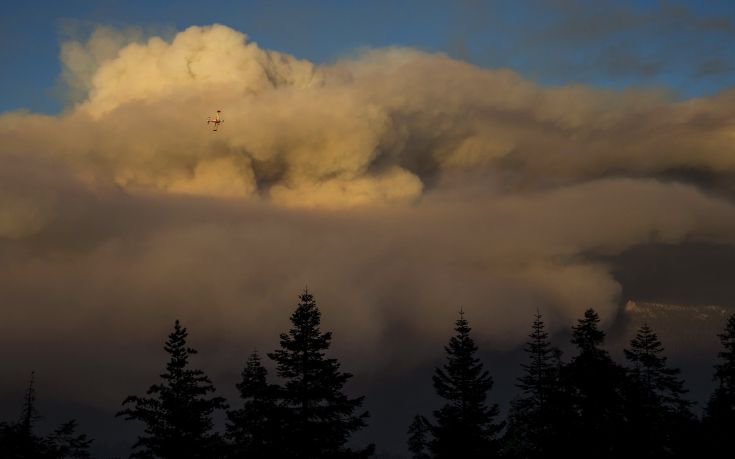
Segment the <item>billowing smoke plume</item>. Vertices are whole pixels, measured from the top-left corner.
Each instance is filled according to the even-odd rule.
[[[100,29],[86,42],[63,45],[64,81],[85,97],[57,117],[21,112],[0,115],[0,300],[5,311],[0,338],[3,359],[18,371],[34,359],[72,381],[93,362],[96,373],[119,375],[156,362],[141,357],[159,344],[175,317],[187,323],[217,372],[235,372],[232,361],[254,347],[273,349],[300,292],[307,283],[323,310],[325,327],[335,331],[335,344],[353,370],[395,362],[408,365],[440,351],[460,306],[466,311],[480,340],[490,347],[515,345],[524,338],[533,311],[540,307],[555,330],[566,326],[587,307],[596,307],[608,324],[615,316],[621,290],[604,259],[641,244],[693,241],[735,244],[735,208],[731,201],[735,171],[735,91],[695,100],[674,101],[664,92],[645,90],[611,91],[582,86],[542,87],[508,70],[487,70],[442,55],[401,48],[368,51],[358,57],[323,66],[262,48],[235,30],[218,25],[188,28],[169,41]],[[205,119],[221,108],[225,122],[217,132],[210,131]]]

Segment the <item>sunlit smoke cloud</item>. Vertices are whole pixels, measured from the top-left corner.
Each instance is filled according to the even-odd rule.
[[[394,348],[389,360],[411,365],[439,351],[459,307],[465,310],[483,344],[507,348],[523,341],[532,312],[539,308],[548,315],[553,331],[567,326],[587,307],[596,307],[608,325],[617,314],[621,289],[604,258],[644,243],[698,241],[732,244],[735,224],[730,177],[735,176],[735,93],[727,92],[708,98],[674,102],[663,92],[638,90],[612,91],[577,85],[544,88],[507,69],[492,70],[408,48],[370,50],[355,58],[319,65],[260,47],[236,30],[218,25],[188,28],[170,40],[101,28],[86,41],[62,45],[63,77],[71,89],[85,95],[57,116],[15,112],[0,114],[0,300],[12,310],[4,320],[3,343],[19,343],[33,333],[87,354],[86,360],[105,362],[102,349],[117,353],[134,329],[142,346],[158,342],[170,321],[179,316],[210,345],[210,357],[222,368],[233,363],[215,351],[274,346],[300,289],[308,283],[324,312],[325,325],[335,330],[335,344],[354,367],[384,364],[386,348]],[[212,133],[205,117],[223,109],[224,124]],[[88,350],[74,336],[100,343]],[[398,327],[406,341],[396,343]],[[18,367],[22,360],[4,355]]]

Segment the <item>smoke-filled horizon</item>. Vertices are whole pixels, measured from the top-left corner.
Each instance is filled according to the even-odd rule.
[[[735,141],[735,90],[679,102],[662,90],[611,90],[582,85],[541,86],[508,69],[486,69],[442,55],[409,48],[372,49],[323,66],[259,46],[239,31],[220,25],[189,27],[168,39],[99,27],[88,39],[61,45],[62,73],[72,104],[55,117],[21,111],[0,114],[0,301],[4,307],[0,347],[10,378],[1,381],[4,390],[22,384],[31,368],[43,369],[61,396],[102,404],[118,401],[120,389],[84,382],[93,372],[97,380],[122,380],[136,370],[155,374],[161,359],[155,352],[175,318],[184,321],[213,373],[232,374],[232,352],[274,348],[301,291],[307,284],[322,309],[325,329],[334,330],[335,351],[348,358],[348,370],[362,373],[378,367],[407,372],[435,357],[449,334],[458,309],[466,311],[478,340],[491,349],[510,349],[523,341],[536,308],[544,313],[553,332],[565,329],[590,306],[595,308],[609,327],[625,299],[611,260],[639,246],[698,244],[727,247],[735,245]],[[215,133],[205,122],[219,108],[225,121]]]

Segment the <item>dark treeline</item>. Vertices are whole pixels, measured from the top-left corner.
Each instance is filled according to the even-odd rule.
[[[645,458],[730,457],[730,438],[735,432],[735,315],[730,316],[720,337],[722,348],[714,373],[716,387],[701,416],[695,415],[679,370],[668,364],[663,345],[652,328],[645,323],[624,351],[625,365],[615,362],[603,347],[605,335],[595,311],[589,308],[572,329],[573,355],[565,359],[560,350],[551,342],[540,312],[535,315],[524,350],[528,356],[516,385],[520,393],[512,400],[506,419],[501,421],[498,405],[488,400],[494,383],[491,373],[480,361],[469,323],[461,311],[454,332],[445,348],[446,362],[435,370],[431,383],[443,404],[430,414],[417,414],[408,426],[407,441],[411,457],[418,459],[441,458],[544,458],[548,457]],[[291,319],[291,328],[280,336],[280,348],[266,355],[275,365],[275,383],[263,363],[263,356],[254,351],[247,357],[237,388],[240,398],[232,406],[215,394],[215,387],[203,371],[190,367],[189,357],[197,352],[187,345],[188,332],[177,320],[163,348],[169,356],[164,373],[144,394],[126,397],[117,416],[142,424],[143,432],[132,447],[131,458],[213,458],[366,458],[374,455],[374,444],[354,447],[350,436],[367,425],[368,412],[362,409],[363,397],[352,398],[343,391],[352,374],[340,370],[340,362],[327,356],[332,336],[320,330],[321,315],[312,295],[305,290]],[[90,458],[91,439],[77,432],[76,420],[70,420],[45,436],[37,432],[34,380],[32,374],[19,416],[14,420],[0,423],[0,458]],[[224,433],[214,428],[213,414],[224,409],[227,418]]]
[[[494,381],[476,357],[477,347],[469,336],[470,329],[462,313],[456,323],[456,333],[446,346],[447,364],[436,369],[433,381],[436,392],[447,403],[433,414],[433,422],[418,414],[408,428],[408,445],[414,459],[461,457],[465,458],[498,457],[517,459],[558,457],[577,458],[655,458],[730,457],[733,449],[727,435],[735,434],[735,315],[729,318],[724,332],[719,335],[724,350],[718,354],[721,362],[714,368],[717,387],[700,419],[692,413],[692,403],[683,398],[687,391],[677,369],[668,365],[663,346],[650,326],[644,324],[624,351],[626,366],[616,363],[603,348],[605,333],[598,327],[599,319],[595,311],[589,308],[572,329],[572,343],[576,348],[575,355],[565,362],[559,349],[550,342],[541,314],[536,313],[525,349],[527,359],[516,385],[521,392],[513,401],[504,425],[497,421],[497,405],[489,405],[485,398]]]

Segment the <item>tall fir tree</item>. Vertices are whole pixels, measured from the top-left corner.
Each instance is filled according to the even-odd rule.
[[[431,427],[427,420],[422,415],[416,415],[409,426],[408,433],[408,448],[412,459],[430,459],[429,448],[430,431]]]
[[[35,432],[36,423],[41,417],[36,408],[35,374],[31,372],[31,377],[24,398],[21,413],[17,421],[12,423],[0,423],[0,458],[7,459],[86,459],[92,458],[89,451],[92,440],[85,435],[76,433],[77,425],[76,420],[71,420],[61,425],[52,433],[46,437]]]
[[[604,344],[605,333],[598,326],[600,320],[598,314],[592,309],[588,309],[573,328],[572,343],[577,346],[578,353],[562,371],[562,380],[568,393],[575,416],[569,426],[575,442],[570,445],[569,457],[619,458],[621,452],[626,450],[624,438],[625,424],[623,388],[626,380],[624,370],[611,359],[607,351],[600,347]]]
[[[630,348],[624,350],[625,357],[632,365],[628,373],[647,391],[647,395],[668,410],[674,412],[687,411],[692,404],[683,397],[689,391],[684,388],[684,382],[680,377],[680,369],[668,367],[667,358],[663,353],[664,348],[657,335],[648,324],[642,324],[636,335],[630,342]]]
[[[35,379],[35,372],[31,372],[28,386],[24,397],[24,401],[19,421],[19,425],[21,432],[29,438],[33,437],[34,431],[34,427],[36,423],[40,418],[36,406]]]
[[[504,442],[504,457],[530,458],[555,457],[566,447],[565,422],[571,415],[568,409],[569,403],[560,383],[561,351],[552,345],[541,314],[536,312],[529,337],[524,349],[528,356],[528,363],[522,364],[523,372],[516,385],[522,392],[520,396],[512,401]]]
[[[282,408],[278,405],[279,389],[277,385],[267,383],[267,372],[258,353],[254,351],[249,357],[241,374],[242,380],[236,386],[243,404],[239,409],[228,411],[227,415],[226,436],[229,441],[229,456],[235,458],[265,459],[283,456],[282,446],[285,437],[282,426],[285,419]]]
[[[165,374],[161,374],[162,383],[150,386],[146,397],[130,396],[124,400],[123,405],[128,407],[120,411],[116,416],[124,416],[126,420],[134,420],[144,423],[145,434],[139,437],[133,447],[136,451],[130,456],[137,458],[175,459],[184,457],[189,459],[218,458],[223,456],[221,439],[213,430],[212,416],[215,410],[226,408],[225,399],[209,395],[216,391],[210,380],[201,370],[189,368],[189,358],[198,352],[186,345],[187,333],[178,320],[163,349],[170,355]]]
[[[660,457],[674,457],[688,447],[682,440],[686,437],[685,433],[692,428],[693,417],[690,411],[691,403],[683,397],[688,392],[684,387],[684,382],[679,376],[680,370],[668,366],[663,346],[650,326],[643,324],[631,341],[629,349],[624,349],[624,355],[631,365],[627,372],[629,376],[626,397],[627,437],[631,453],[653,458]]]
[[[462,311],[460,317],[455,323],[456,333],[445,347],[447,355],[447,363],[436,369],[433,378],[433,383],[436,393],[446,401],[445,405],[434,413],[436,423],[431,427],[433,439],[429,445],[434,458],[485,458],[498,456],[499,446],[497,436],[504,426],[496,421],[499,411],[497,404],[488,406],[486,402],[487,394],[493,386],[493,379],[476,356],[478,349],[470,335],[471,329]]]
[[[17,421],[3,425],[0,431],[0,457],[14,458],[51,458],[53,451],[52,446],[48,440],[35,432],[36,423],[41,418],[36,407],[35,371],[31,373],[23,399],[21,411]]]
[[[732,436],[735,431],[735,313],[728,318],[724,332],[718,335],[723,348],[718,354],[720,361],[715,367],[714,379],[716,383],[716,387],[707,404],[703,421],[706,441],[711,457],[724,457],[732,452]]]
[[[280,349],[267,355],[277,363],[277,375],[286,382],[281,391],[281,404],[286,414],[285,427],[290,434],[283,444],[287,449],[287,457],[303,459],[323,459],[339,457],[370,457],[374,451],[374,445],[356,451],[346,446],[351,434],[366,426],[367,411],[357,414],[363,403],[364,397],[349,398],[344,392],[344,385],[353,375],[340,370],[340,364],[335,358],[326,358],[326,352],[331,345],[332,332],[321,333],[320,328],[321,314],[311,293],[305,290],[299,297],[300,302],[290,319],[292,326],[288,333],[280,334]]]

